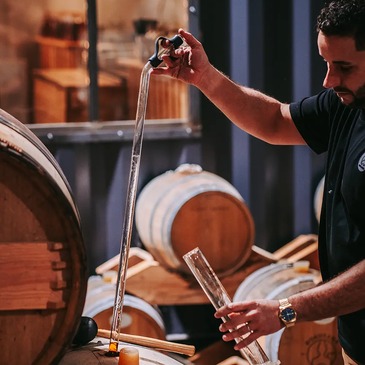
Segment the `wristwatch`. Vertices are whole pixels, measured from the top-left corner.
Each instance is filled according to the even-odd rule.
[[[293,308],[291,304],[288,300],[289,299],[285,298],[279,300],[279,316],[280,320],[284,323],[287,328],[295,325],[297,317],[297,313],[296,312]]]

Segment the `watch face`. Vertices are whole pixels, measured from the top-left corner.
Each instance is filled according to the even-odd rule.
[[[295,309],[290,308],[286,308],[281,311],[281,315],[282,319],[286,322],[290,322],[294,320],[296,318],[296,314],[294,310]]]

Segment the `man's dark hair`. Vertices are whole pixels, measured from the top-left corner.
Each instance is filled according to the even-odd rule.
[[[365,0],[333,0],[326,4],[326,5],[321,11],[317,19],[317,32],[321,31],[325,36],[349,36],[354,38],[357,51],[365,50]]]

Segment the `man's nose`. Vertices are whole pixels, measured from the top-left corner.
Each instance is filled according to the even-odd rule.
[[[335,87],[340,85],[340,79],[339,75],[335,72],[329,69],[328,69],[325,77],[323,82],[323,86],[326,88],[335,88]]]

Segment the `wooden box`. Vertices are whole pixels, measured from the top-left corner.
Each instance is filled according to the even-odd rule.
[[[82,69],[44,69],[34,71],[34,123],[49,123],[82,122],[89,121],[89,79],[86,70]],[[99,87],[99,117],[100,121],[106,121],[126,119],[126,95],[125,86],[122,79],[105,73],[99,73],[98,83]]]
[[[38,36],[36,40],[38,46],[39,60],[39,68],[76,68],[85,65],[87,56],[87,41],[77,41]]]

